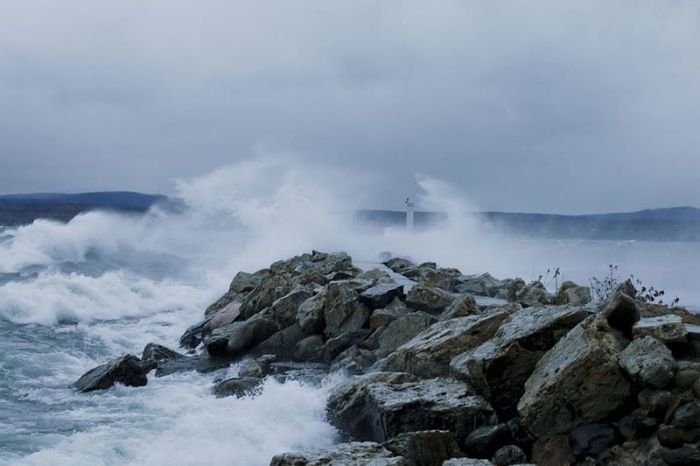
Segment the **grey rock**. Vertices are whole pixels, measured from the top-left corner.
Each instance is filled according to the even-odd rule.
[[[142,361],[150,360],[157,362],[163,362],[185,357],[184,355],[168,348],[162,345],[154,343],[148,343],[145,347],[142,353]]]
[[[592,316],[574,328],[540,359],[531,375],[525,384],[525,392],[518,404],[518,410],[527,429],[537,437],[554,435],[566,432],[580,423],[593,423],[604,419],[627,404],[632,396],[631,387],[618,365],[616,356],[623,348],[623,344],[614,333],[604,330],[599,330],[597,316]]]
[[[445,460],[452,458],[460,455],[460,450],[454,437],[450,431],[432,430],[428,431],[412,432],[400,434],[385,443],[384,446],[393,453],[406,459],[406,466],[441,466]]]
[[[406,466],[404,458],[395,456],[379,444],[370,442],[354,442],[335,445],[326,449],[309,450],[297,453],[287,453],[274,456],[269,466],[328,466],[332,465],[343,466]]]
[[[297,344],[306,337],[306,335],[298,324],[294,324],[273,334],[255,347],[256,352],[261,353],[269,353],[287,357],[292,357]]]
[[[444,311],[455,299],[453,295],[439,288],[427,286],[428,285],[418,284],[409,291],[406,296],[406,303],[409,307],[434,314],[438,314]]]
[[[642,318],[633,325],[633,334],[634,338],[642,338],[646,336],[651,336],[665,343],[678,343],[685,342],[687,338],[687,330],[680,316],[672,314],[659,316]]]
[[[382,263],[394,272],[398,273],[402,273],[404,270],[415,267],[415,264],[408,259],[396,257]]]
[[[319,293],[300,304],[296,318],[297,322],[304,332],[309,335],[316,334],[322,332],[325,325],[323,310],[327,293],[327,289],[323,288]]]
[[[490,461],[481,459],[465,458],[454,458],[444,462],[442,466],[493,466],[493,463]]]
[[[312,335],[301,340],[296,344],[294,352],[295,358],[304,361],[319,361],[323,359],[323,351],[324,339],[319,335]]]
[[[258,393],[261,387],[262,379],[257,377],[235,377],[223,381],[217,384],[214,389],[214,393],[218,398],[225,397],[234,396],[239,398],[245,396],[254,395]]]
[[[259,378],[263,377],[264,373],[264,368],[257,360],[253,359],[245,359],[239,364],[238,375],[239,377],[250,378]]]
[[[331,372],[344,371],[347,373],[356,375],[361,374],[369,367],[376,362],[376,356],[372,351],[360,348],[356,345],[352,345],[337,356],[330,368]]]
[[[118,383],[128,386],[136,387],[145,386],[147,382],[146,372],[140,363],[142,362],[134,355],[128,354],[119,358],[112,360],[89,371],[82,376],[72,386],[76,389],[82,392],[87,392],[107,389]]]
[[[630,344],[619,354],[618,359],[620,365],[623,369],[635,383],[644,386],[649,386],[657,388],[663,388],[667,386],[672,382],[676,368],[676,362],[672,355],[671,351],[660,341],[650,336],[648,336],[635,340]]]
[[[369,319],[370,309],[364,304],[359,299],[360,292],[357,288],[357,283],[350,281],[342,281],[340,282],[332,282],[328,285],[323,308],[323,312],[325,323],[324,333],[329,338],[336,337],[344,333],[361,329]]]
[[[455,291],[459,293],[468,293],[483,296],[495,297],[500,289],[502,289],[506,283],[504,281],[496,279],[487,273],[479,275],[464,276],[460,277],[459,282],[456,287]]]
[[[408,312],[407,309],[402,310],[381,308],[383,309],[375,309],[370,316],[369,323],[369,329],[375,330],[386,326],[390,323]]]
[[[580,286],[570,281],[566,281],[561,285],[556,298],[556,304],[563,305],[573,305],[578,306],[587,304],[592,301],[592,296],[590,287]]]
[[[673,425],[686,430],[700,427],[700,401],[693,401],[682,406],[677,409],[673,417]]]
[[[207,323],[211,320],[207,318],[189,327],[183,334],[179,339],[179,343],[181,347],[193,349],[197,347],[202,341],[204,328]]]
[[[441,315],[440,318],[443,320],[466,316],[479,314],[480,310],[473,296],[469,294],[465,294],[457,297]]]
[[[437,321],[435,317],[424,312],[412,312],[390,322],[379,338],[379,345],[378,354],[381,356],[386,356],[427,328]]]
[[[207,350],[210,355],[233,357],[239,355],[255,346],[271,336],[279,330],[279,325],[275,322],[271,320],[263,318],[257,318],[239,322],[235,322],[215,330],[206,344]]]
[[[538,360],[574,327],[591,314],[582,308],[563,306],[564,307],[529,308],[513,313],[500,327],[493,338],[479,346],[454,358],[449,365],[456,374],[466,380],[486,398],[490,401],[499,414],[508,418],[517,414],[516,406],[524,391],[525,382],[533,371]]]
[[[267,269],[263,269],[253,274],[242,272],[237,273],[231,283],[228,291],[220,298],[205,310],[205,317],[211,316],[235,301],[240,302],[246,294],[250,292],[260,285],[263,279],[269,277],[272,273]]]
[[[288,294],[291,290],[291,285],[286,277],[279,275],[272,275],[262,280],[260,284],[243,298],[240,306],[241,318],[248,319],[259,312],[271,306],[278,299]]]
[[[282,329],[288,327],[296,323],[297,316],[300,305],[314,294],[309,288],[297,288],[273,302],[268,312],[266,312],[266,317],[276,321]]]
[[[507,424],[503,423],[502,424],[482,426],[470,433],[465,440],[464,445],[465,452],[471,457],[480,458],[491,458],[496,451],[504,445],[512,443],[511,429]]]
[[[553,296],[549,293],[541,282],[535,281],[525,286],[516,293],[515,300],[520,303],[524,307],[538,307],[544,305],[553,304],[555,300]]]
[[[494,335],[501,324],[508,316],[508,312],[496,312],[492,314],[463,317],[437,322],[400,347],[385,359],[384,366],[391,370],[408,372],[425,377],[432,377],[450,375],[449,363],[455,356],[480,345]]]
[[[496,466],[507,466],[521,464],[527,462],[527,457],[524,451],[519,447],[515,445],[509,445],[502,447],[495,452],[491,460]]]
[[[690,389],[700,377],[700,371],[693,369],[684,369],[677,372],[674,379],[674,383],[678,388],[683,389]]]
[[[619,443],[621,440],[617,432],[613,426],[609,424],[588,424],[578,426],[572,429],[569,435],[569,440],[572,452],[576,458],[594,457],[598,457],[606,450]]]
[[[405,299],[403,285],[393,282],[381,282],[367,289],[360,294],[360,299],[371,309],[375,309],[382,308],[388,305],[395,299]]]
[[[201,354],[174,359],[166,361],[161,361],[158,365],[155,372],[155,377],[161,377],[177,373],[195,371],[202,373],[207,373],[212,372],[230,366],[230,360],[226,358],[211,357],[205,352]]]
[[[340,398],[345,400],[350,399],[352,403],[336,403],[335,398],[328,401],[331,417],[347,433],[357,439],[378,441],[383,442],[401,433],[425,430],[450,430],[460,442],[472,431],[482,425],[495,423],[496,417],[492,409],[485,400],[471,391],[467,385],[453,380],[437,378],[404,383],[393,383],[379,382],[362,384]]]
[[[351,332],[343,333],[336,337],[327,339],[322,349],[323,359],[324,361],[329,362],[334,360],[344,351],[354,345],[359,345],[366,339],[369,334],[369,330],[364,329]]]

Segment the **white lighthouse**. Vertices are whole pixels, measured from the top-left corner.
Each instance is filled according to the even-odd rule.
[[[406,227],[407,231],[412,232],[414,228],[414,203],[409,199],[411,198],[406,198],[405,202],[406,208]]]

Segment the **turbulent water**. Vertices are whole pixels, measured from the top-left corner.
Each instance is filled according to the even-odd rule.
[[[358,206],[337,201],[348,197],[346,192],[325,189],[333,175],[296,171],[276,161],[254,161],[177,185],[189,208],[183,215],[153,211],[141,217],[95,212],[81,215],[66,225],[42,220],[21,228],[0,229],[0,465],[259,465],[266,465],[274,454],[305,447],[330,445],[337,440],[337,431],[324,420],[325,400],[334,377],[321,384],[267,381],[259,398],[217,399],[210,394],[215,380],[235,374],[235,367],[212,374],[185,373],[151,380],[145,388],[116,387],[104,392],[80,395],[68,386],[87,370],[125,352],[139,354],[145,344],[152,341],[175,347],[182,332],[201,317],[203,309],[224,291],[235,271],[259,269],[276,260],[315,249],[348,251],[360,266],[370,266],[384,251],[459,268],[465,273],[489,272],[500,278],[521,276],[528,281],[558,267],[564,278],[586,283],[591,276],[603,276],[609,264],[617,264],[620,279],[632,273],[646,282],[681,298],[681,303],[697,310],[700,252],[694,243],[659,243],[584,241],[520,240],[502,237],[483,225],[475,225],[458,213],[466,211],[464,202],[438,181],[422,178],[423,205],[448,211],[449,222],[434,230],[410,234],[402,230],[368,231],[349,223],[345,213]]]

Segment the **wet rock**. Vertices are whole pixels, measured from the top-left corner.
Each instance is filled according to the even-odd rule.
[[[141,360],[133,355],[128,354],[119,358],[110,361],[91,370],[86,373],[71,386],[82,392],[87,392],[107,389],[118,383],[128,386],[136,387],[145,386],[147,382],[146,372],[141,365]]]
[[[297,288],[273,302],[269,310],[265,314],[265,316],[277,322],[281,328],[286,328],[296,323],[297,315],[300,305],[314,294],[309,288]]]
[[[325,325],[323,310],[327,293],[327,289],[323,289],[319,293],[300,304],[296,318],[297,322],[304,332],[309,335],[317,334],[322,332]]]
[[[508,317],[508,313],[503,311],[485,315],[463,317],[437,322],[394,351],[384,362],[384,366],[391,370],[409,372],[424,377],[431,377],[449,375],[450,371],[449,363],[456,356],[483,343],[494,335],[502,322]]]
[[[142,353],[142,361],[146,361],[149,360],[157,362],[163,362],[185,357],[184,355],[168,348],[162,345],[154,343],[148,343],[145,347]]]
[[[687,331],[681,317],[673,314],[668,314],[659,316],[642,318],[634,324],[632,331],[634,338],[642,338],[646,336],[651,336],[667,344],[686,342],[687,336]]]
[[[404,458],[398,457],[377,443],[367,442],[351,442],[353,443],[338,444],[326,449],[309,450],[298,453],[287,453],[274,456],[269,466],[326,466],[330,465],[349,466],[406,466]]]
[[[295,358],[302,361],[319,361],[323,359],[323,351],[324,339],[319,335],[312,335],[301,340],[296,344],[294,352]]]
[[[396,298],[403,300],[405,297],[403,286],[392,281],[393,282],[381,282],[367,289],[360,294],[360,299],[371,309],[375,309],[382,308],[390,304]]]
[[[677,387],[681,389],[687,389],[691,388],[700,377],[700,371],[693,369],[686,369],[678,371],[675,375],[674,382]]]
[[[279,330],[279,325],[275,322],[271,320],[263,318],[257,318],[239,322],[235,322],[226,326],[215,330],[211,335],[206,345],[208,353],[215,356],[224,356],[233,357],[241,354],[255,346],[271,336]]]
[[[369,329],[375,330],[386,326],[393,321],[398,318],[406,314],[409,311],[406,309],[401,310],[397,309],[388,309],[384,308],[374,310],[370,316],[369,323]]]
[[[410,307],[414,309],[427,312],[433,314],[438,314],[444,311],[455,299],[453,295],[439,288],[427,286],[428,285],[418,284],[410,289],[406,296],[406,304]]]
[[[382,263],[394,272],[398,273],[402,273],[404,270],[415,267],[414,263],[407,259],[403,258],[394,257]]]
[[[241,318],[248,319],[254,315],[271,306],[278,299],[288,294],[291,290],[291,285],[286,277],[279,275],[273,275],[263,279],[260,284],[243,298],[240,306]]]
[[[664,388],[672,382],[676,368],[676,362],[670,350],[660,341],[650,336],[646,336],[631,343],[619,354],[618,359],[620,365],[634,383],[643,386],[649,386],[657,388]]]
[[[393,381],[372,381],[372,379],[361,379],[356,384],[341,389],[329,399],[330,417],[337,425],[354,438],[365,440],[385,441],[401,433],[426,430],[450,430],[460,442],[472,431],[482,425],[495,423],[496,418],[492,409],[484,399],[470,391],[469,387],[462,383],[448,379],[439,378],[402,383]],[[399,380],[407,376],[395,375]]]
[[[180,346],[186,348],[194,349],[202,342],[203,336],[204,326],[208,323],[210,319],[206,319],[189,327],[180,338],[179,341]]]
[[[328,285],[323,307],[323,312],[325,323],[324,334],[329,338],[336,337],[344,333],[355,331],[361,329],[369,319],[370,309],[359,300],[360,291],[357,290],[358,284],[351,281],[344,281],[342,282],[332,282]]]
[[[529,308],[514,313],[501,326],[493,338],[473,349],[454,358],[449,365],[453,371],[471,384],[485,397],[489,400],[501,416],[512,417],[517,413],[516,405],[524,392],[524,384],[534,369],[537,362],[558,340],[590,314],[584,309],[572,307],[549,307],[534,309]]]
[[[532,461],[539,466],[559,466],[570,465],[574,463],[575,459],[570,447],[568,434],[537,438],[532,447]]]
[[[680,406],[675,412],[673,419],[673,425],[680,428],[687,430],[700,427],[700,401],[694,401]]]
[[[397,348],[405,343],[430,326],[438,320],[435,317],[424,312],[411,312],[390,322],[379,338],[379,344],[378,355],[385,356],[389,354]]]
[[[222,368],[228,367],[231,361],[227,358],[212,357],[205,353],[192,356],[188,356],[180,358],[160,362],[155,372],[155,377],[162,377],[176,373],[194,371],[205,373],[213,372]]]
[[[500,447],[512,443],[511,429],[506,423],[501,424],[482,426],[470,433],[465,440],[464,445],[464,450],[470,457],[481,458],[491,458]]]
[[[259,378],[263,377],[265,371],[263,367],[257,360],[251,359],[244,359],[239,366],[238,373],[239,377],[248,378]]]
[[[257,377],[235,377],[223,381],[217,384],[214,389],[214,393],[218,398],[225,397],[234,396],[239,398],[245,396],[256,395],[261,387],[262,379]]]
[[[258,353],[269,353],[287,357],[293,356],[297,344],[306,337],[306,335],[298,324],[294,324],[273,334],[255,347],[255,351]]]
[[[481,459],[465,458],[455,458],[445,461],[441,466],[493,466],[493,463],[490,461]]]
[[[599,330],[597,325],[597,315],[581,323],[559,340],[557,344],[541,358],[532,374],[525,384],[525,392],[519,402],[518,407],[522,420],[527,429],[536,436],[550,436],[566,432],[580,423],[593,423],[607,418],[628,404],[632,396],[631,386],[617,364],[617,354],[623,349],[623,345],[614,333]]]
[[[634,413],[621,419],[619,423],[619,429],[622,436],[628,440],[632,440],[651,436],[658,429],[658,423],[656,419],[639,413]]]
[[[527,457],[521,448],[515,445],[508,445],[498,449],[490,460],[497,466],[507,466],[525,463],[527,461]]]
[[[685,444],[685,432],[681,429],[677,427],[665,425],[660,427],[656,434],[657,439],[662,446],[669,448],[679,448]]]
[[[566,281],[561,286],[556,297],[556,304],[563,305],[571,305],[578,306],[588,304],[592,299],[590,287],[580,286],[570,281]]]
[[[272,273],[267,269],[263,269],[253,274],[242,272],[237,273],[231,283],[229,289],[224,295],[205,310],[205,316],[211,316],[235,301],[239,301],[248,293],[254,290],[261,283],[263,279],[269,277]]]
[[[469,294],[465,294],[456,298],[440,316],[441,321],[459,317],[479,314],[480,310],[473,296]]]
[[[428,431],[412,432],[400,434],[385,443],[385,447],[397,456],[403,456],[406,460],[406,466],[441,466],[445,460],[452,458],[460,455],[460,450],[454,437],[449,431],[432,430]]]
[[[330,368],[331,372],[342,370],[347,373],[356,375],[361,374],[369,367],[376,362],[376,355],[371,351],[360,348],[356,345],[352,345],[337,356]]]
[[[574,427],[569,434],[569,441],[573,455],[578,458],[593,457],[598,457],[606,450],[619,443],[621,439],[613,426],[609,424],[587,424]]]

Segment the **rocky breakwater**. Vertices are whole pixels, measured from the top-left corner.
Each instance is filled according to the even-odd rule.
[[[275,263],[255,273],[238,272],[228,291],[205,311],[203,319],[186,330],[180,341],[187,355],[156,344],[147,345],[141,357],[127,355],[90,371],[74,385],[83,392],[111,387],[114,383],[141,386],[151,372],[157,377],[185,370],[209,372],[238,362],[240,376],[215,383],[212,393],[217,396],[255,396],[264,377],[322,378],[330,371],[344,371],[348,377],[333,389],[328,401],[327,417],[340,430],[343,441],[332,448],[280,454],[272,459],[271,465],[486,465],[537,464],[541,465],[592,464],[648,465],[700,464],[700,366],[697,318],[682,309],[651,305],[638,300],[630,283],[623,284],[602,302],[591,304],[589,289],[567,282],[552,295],[539,281],[528,284],[520,279],[498,280],[487,274],[466,276],[458,270],[396,257],[370,270],[359,270],[347,254],[313,252]]]

